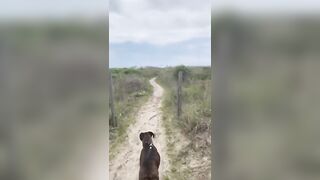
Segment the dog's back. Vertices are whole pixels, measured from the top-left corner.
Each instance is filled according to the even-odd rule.
[[[158,169],[160,165],[160,156],[156,148],[148,138],[152,138],[150,137],[155,135],[151,132],[152,133],[147,132],[151,135],[142,135],[143,137],[142,139],[141,136],[140,135],[140,140],[141,138],[143,142],[143,148],[141,152],[140,159],[140,163],[139,180],[159,180],[159,174]],[[143,141],[144,139],[145,141],[145,142]],[[148,144],[147,142],[148,140]]]

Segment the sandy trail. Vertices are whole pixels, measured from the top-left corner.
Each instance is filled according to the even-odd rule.
[[[161,180],[168,169],[168,158],[166,154],[166,141],[165,130],[162,125],[162,121],[161,105],[163,93],[163,88],[155,82],[156,77],[149,81],[153,88],[153,93],[149,100],[142,106],[137,115],[135,124],[131,125],[128,129],[128,136],[119,149],[119,153],[117,155],[110,163],[110,180],[137,180],[139,171],[139,162],[140,152],[142,148],[141,142],[139,138],[140,132],[150,131],[154,132],[156,136],[153,140],[154,144],[157,148],[161,157],[161,161],[159,170],[160,178]]]

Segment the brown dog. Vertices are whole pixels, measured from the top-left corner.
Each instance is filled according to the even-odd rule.
[[[150,131],[144,133],[140,133],[140,139],[142,142],[143,148],[141,152],[140,159],[140,163],[139,180],[159,180],[159,174],[158,169],[160,165],[160,156],[156,148],[153,144],[152,137],[155,137],[154,133]]]

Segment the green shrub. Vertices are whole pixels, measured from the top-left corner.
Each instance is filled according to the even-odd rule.
[[[185,66],[182,65],[180,66],[175,67],[174,72],[174,76],[177,81],[179,74],[180,71],[183,72],[183,79],[181,80],[186,81],[187,79],[191,74],[191,70]]]

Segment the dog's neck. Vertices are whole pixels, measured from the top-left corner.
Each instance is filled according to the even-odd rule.
[[[152,142],[149,146],[150,151],[151,150],[153,146],[153,144]]]
[[[144,148],[145,148],[149,150],[150,150],[154,147],[153,143],[149,144],[148,146],[144,146]]]

